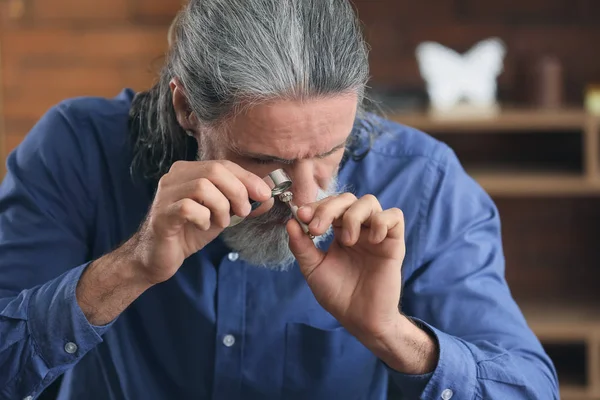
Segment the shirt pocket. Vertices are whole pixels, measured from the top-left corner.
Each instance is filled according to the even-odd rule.
[[[339,327],[328,329],[319,328],[303,323],[288,323],[286,327],[286,336],[283,385],[283,399],[287,400],[300,399],[326,399],[363,400],[370,399],[373,394],[386,387],[387,375],[382,363],[363,345],[343,328]]]

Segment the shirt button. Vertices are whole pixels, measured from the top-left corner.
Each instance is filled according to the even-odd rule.
[[[228,259],[233,262],[237,261],[239,257],[239,254],[235,252],[233,252],[228,254]]]
[[[229,335],[225,335],[223,339],[223,344],[228,347],[230,347],[234,345],[235,341],[235,337],[233,335],[227,334]]]
[[[453,391],[449,389],[446,389],[442,392],[441,397],[444,400],[450,400],[453,396]]]
[[[64,349],[67,353],[72,354],[73,354],[77,351],[78,347],[75,343],[71,342],[67,342],[69,343],[66,343]]]
[[[26,396],[26,397],[22,399],[24,400],[33,400],[33,397],[31,396]]]

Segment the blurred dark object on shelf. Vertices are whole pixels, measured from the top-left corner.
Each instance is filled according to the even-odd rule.
[[[404,113],[417,112],[426,109],[428,105],[428,97],[424,88],[407,88],[378,86],[367,89],[367,96],[371,103],[370,108],[379,113]]]
[[[534,93],[534,105],[542,108],[557,109],[563,106],[564,100],[564,74],[563,65],[557,56],[542,56],[537,63],[534,72],[535,84]]]

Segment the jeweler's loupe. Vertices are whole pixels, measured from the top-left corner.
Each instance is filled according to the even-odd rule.
[[[292,182],[290,177],[286,173],[283,169],[278,169],[273,171],[262,179],[268,184],[271,189],[271,197],[277,196],[285,192],[292,186]],[[227,227],[231,227],[236,225],[243,221],[246,217],[240,217],[234,214],[230,219],[230,223]],[[250,200],[252,210],[257,209],[262,203],[251,199]]]
[[[274,171],[262,179],[271,187],[272,197],[276,196],[286,191],[292,186],[292,182],[290,177],[286,173],[283,169],[278,169]]]

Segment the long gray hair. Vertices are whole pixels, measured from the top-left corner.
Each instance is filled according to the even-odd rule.
[[[164,65],[157,82],[151,89],[136,96],[131,109],[130,118],[134,147],[133,168],[139,168],[145,177],[158,178],[167,172],[173,162],[188,158],[197,150],[195,140],[191,140],[177,122],[169,82],[176,76],[183,86],[190,108],[205,126],[218,125],[239,110],[240,105],[278,99],[308,99],[352,92],[358,93],[360,114],[363,110],[366,85],[369,77],[368,49],[361,32],[360,24],[348,0],[190,0],[178,15],[171,31],[172,42]]]

